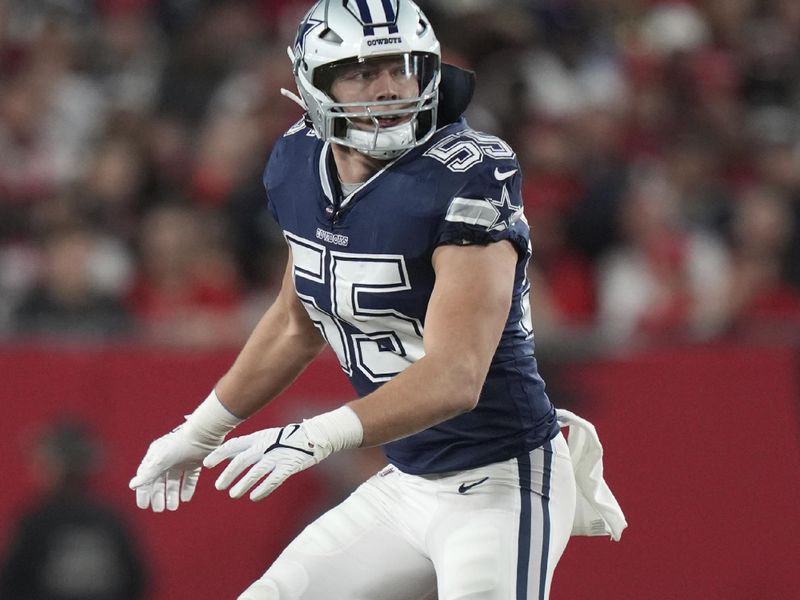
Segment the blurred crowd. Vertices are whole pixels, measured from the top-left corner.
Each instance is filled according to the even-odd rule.
[[[466,117],[474,128],[505,137],[517,151],[523,167],[526,213],[532,228],[534,258],[531,265],[533,315],[539,343],[571,353],[738,336],[800,340],[800,1],[780,0],[420,0],[441,39],[445,60],[477,71],[478,89]],[[283,240],[266,207],[260,176],[273,142],[301,115],[279,88],[294,89],[286,49],[309,0],[0,0],[0,338],[50,337],[89,340],[129,339],[188,347],[240,344],[276,292],[285,256]]]

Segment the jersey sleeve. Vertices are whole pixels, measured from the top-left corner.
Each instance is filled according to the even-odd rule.
[[[291,127],[278,139],[273,147],[264,170],[262,181],[266,192],[268,208],[276,222],[280,225],[283,217],[291,214],[292,208],[287,204],[285,191],[287,187],[291,187],[292,180],[297,177],[298,168],[302,168],[303,159],[298,157],[305,156],[314,151],[314,145],[317,138],[310,135],[311,131],[302,119]],[[311,139],[315,141],[309,143]]]
[[[529,236],[528,225],[524,217],[519,165],[515,159],[482,164],[471,171],[457,191],[450,199],[440,225],[435,245],[484,245],[508,239],[521,254],[527,252]]]
[[[279,213],[274,200],[274,196],[271,192],[277,184],[276,178],[280,175],[278,165],[282,159],[282,145],[280,139],[273,148],[264,170],[262,181],[266,194],[267,206],[272,216],[279,225],[280,223]]]

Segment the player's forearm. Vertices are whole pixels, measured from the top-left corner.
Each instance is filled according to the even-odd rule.
[[[264,316],[253,332],[232,366],[215,387],[218,397],[229,411],[242,418],[248,417],[267,404],[291,384],[324,347],[324,342],[316,330],[303,329],[292,324],[289,317],[277,306],[273,306]]]
[[[466,365],[454,365],[451,357],[434,357],[426,356],[374,392],[349,404],[361,421],[364,432],[362,446],[380,445],[416,433],[475,408],[487,371],[479,366]]]

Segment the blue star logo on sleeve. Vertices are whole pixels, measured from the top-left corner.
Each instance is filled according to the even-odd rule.
[[[488,231],[502,231],[514,225],[523,215],[522,206],[513,204],[507,185],[503,185],[500,200],[489,198],[475,199],[471,198],[455,197],[450,204],[445,220],[452,222],[459,222],[484,228]]]

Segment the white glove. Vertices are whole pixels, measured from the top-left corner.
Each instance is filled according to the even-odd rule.
[[[266,497],[289,477],[318,463],[335,451],[360,445],[363,437],[363,430],[360,420],[350,408],[346,406],[305,421],[301,424],[291,424],[284,427],[267,429],[245,436],[230,439],[207,456],[203,462],[204,466],[211,468],[228,459],[232,459],[215,483],[217,490],[227,489],[235,479],[249,467],[249,471],[230,489],[229,495],[233,498],[240,498],[261,480],[261,483],[248,495],[252,501],[259,501]]]
[[[193,497],[199,477],[203,459],[223,442],[225,434],[242,421],[228,412],[213,393],[190,415],[186,416],[186,422],[167,434],[152,442],[129,485],[136,493],[137,505],[144,510],[151,506],[154,512],[161,512],[166,508],[172,511],[177,510],[181,501],[188,502]]]
[[[180,501],[187,502],[193,497],[203,460],[217,446],[212,444],[204,445],[192,440],[186,433],[183,424],[173,431],[153,441],[150,445],[145,456],[129,486],[136,491],[136,499],[138,507],[144,509],[151,507],[154,512],[162,512],[165,507],[169,510],[177,510]]]

